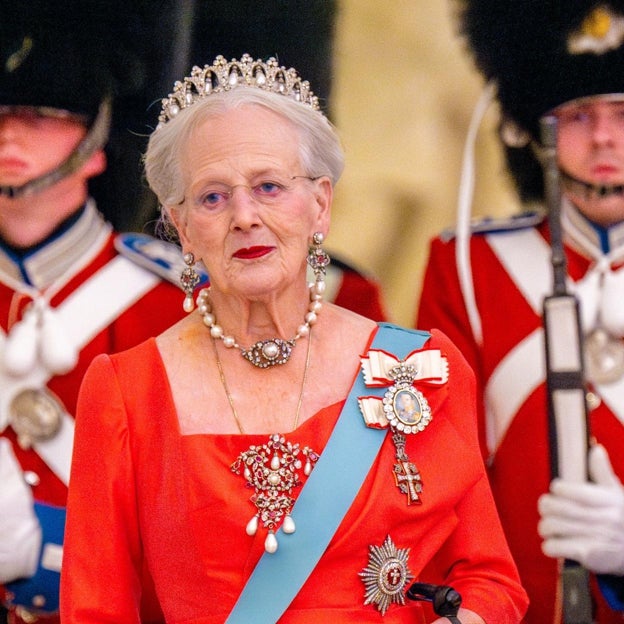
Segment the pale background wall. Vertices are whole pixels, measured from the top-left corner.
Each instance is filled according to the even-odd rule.
[[[335,78],[332,96],[332,111],[347,153],[346,172],[336,188],[332,228],[327,245],[364,270],[374,274],[382,285],[392,321],[412,326],[430,237],[454,223],[462,150],[470,118],[483,84],[455,31],[451,0],[341,0],[335,47]],[[473,215],[506,215],[519,209],[506,177],[497,141],[493,140],[497,109],[493,104],[479,132],[476,193]]]

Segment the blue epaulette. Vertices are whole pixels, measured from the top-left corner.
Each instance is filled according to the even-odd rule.
[[[176,245],[141,233],[122,233],[115,237],[115,247],[120,254],[142,267],[160,276],[166,280],[180,287],[180,275],[186,267],[180,248]],[[195,267],[196,272],[200,275],[200,285],[208,284],[208,275],[203,267],[198,263]]]
[[[502,232],[513,231],[537,226],[543,222],[547,215],[542,211],[537,210],[535,211],[528,211],[510,216],[500,218],[488,217],[479,218],[472,221],[470,225],[470,230],[471,234],[488,234]],[[456,238],[456,227],[443,230],[440,237],[445,243]]]

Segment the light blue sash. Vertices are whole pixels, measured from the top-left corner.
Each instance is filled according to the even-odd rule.
[[[296,526],[296,533],[289,535],[279,532],[279,549],[273,554],[265,553],[259,561],[225,624],[275,624],[299,591],[318,562],[356,496],[376,457],[386,435],[386,430],[372,429],[365,426],[356,397],[384,393],[386,389],[366,388],[361,372],[357,377],[329,440],[299,496],[293,508],[292,516]],[[403,360],[411,351],[421,348],[431,334],[425,332],[408,330],[382,322],[370,348],[386,350]]]

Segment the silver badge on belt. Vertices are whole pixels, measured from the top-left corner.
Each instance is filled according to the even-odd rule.
[[[64,409],[59,399],[46,389],[25,389],[18,393],[12,400],[9,407],[9,423],[17,435],[19,445],[24,449],[28,449],[35,443],[46,441],[57,434],[61,426]]]

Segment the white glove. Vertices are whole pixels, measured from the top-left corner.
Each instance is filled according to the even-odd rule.
[[[541,519],[538,525],[538,532],[543,539],[542,550],[546,556],[557,558],[564,558],[576,561],[594,573],[624,575],[624,487],[613,471],[607,452],[602,445],[595,445],[589,450],[588,463],[589,474],[593,482],[577,483],[556,479],[551,482],[550,493],[541,496],[537,504]]]
[[[41,529],[35,513],[32,492],[24,480],[22,471],[14,455],[9,441],[5,438],[0,438],[0,583],[6,583],[14,580],[33,576],[37,569],[42,539]]]

